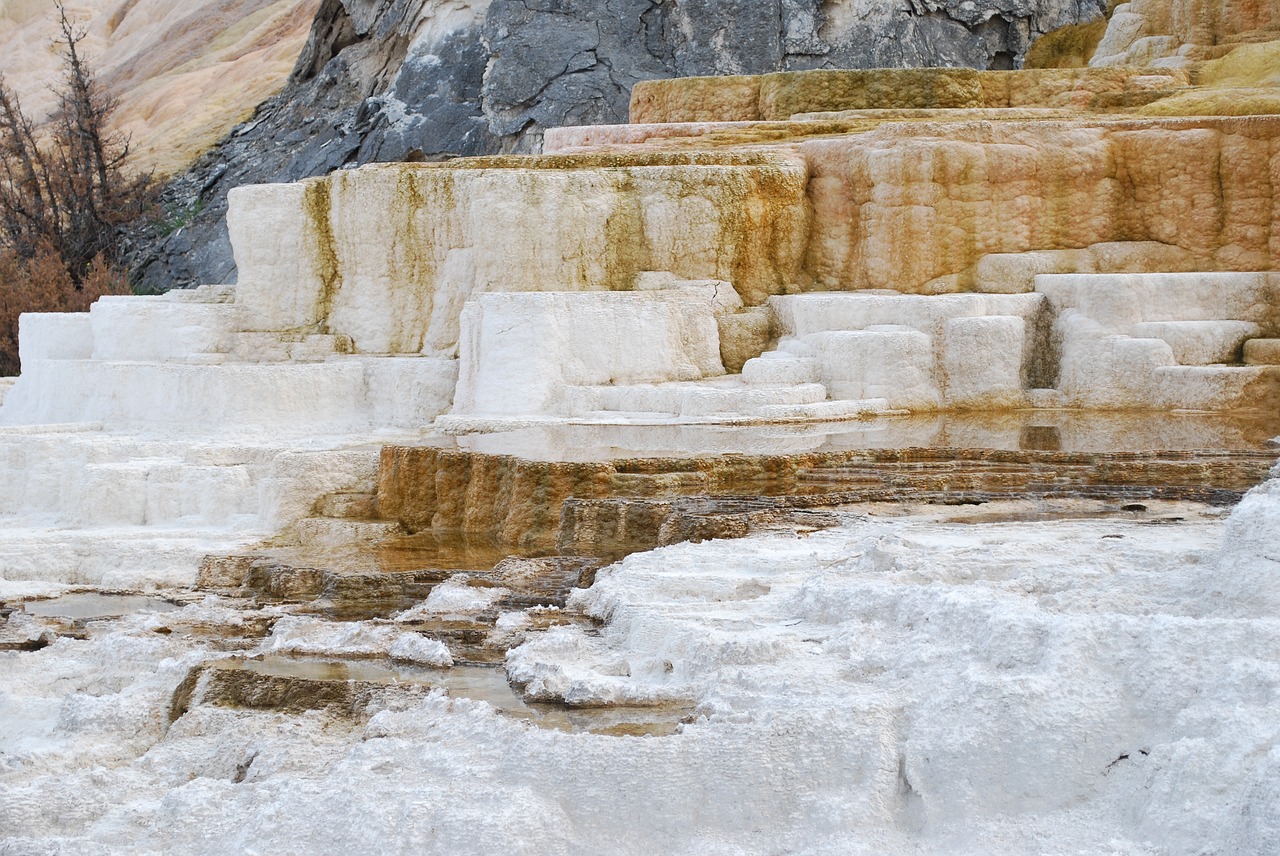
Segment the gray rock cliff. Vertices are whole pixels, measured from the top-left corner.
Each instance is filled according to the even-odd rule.
[[[440,160],[455,156],[538,151],[544,128],[564,125],[626,122],[630,89],[639,79],[806,69],[941,66],[1016,68],[1036,35],[1099,16],[1107,0],[324,0],[287,87],[165,188],[165,204],[172,215],[167,228],[153,226],[138,235],[129,259],[135,281],[144,290],[234,280],[235,271],[224,222],[227,191],[240,184],[296,180],[371,161]]]

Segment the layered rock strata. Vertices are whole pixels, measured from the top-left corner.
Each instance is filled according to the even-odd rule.
[[[833,100],[808,99],[815,76],[789,79],[819,115],[565,132],[562,141],[609,143],[601,152],[378,168],[237,192],[231,218],[242,282],[158,299],[105,300],[87,314],[24,321],[24,376],[5,393],[0,449],[0,849],[305,850],[916,853],[1018,852],[1270,852],[1276,849],[1277,480],[1267,481],[1277,427],[1272,120],[1127,116],[1176,97],[1146,69],[1075,76],[1070,103],[1012,108],[936,106],[957,75],[938,72],[930,105],[847,110],[868,77],[825,78]],[[120,598],[102,590],[154,586],[165,596]],[[1123,82],[1108,94],[1077,85],[1097,78]]]
[[[1037,108],[1072,108],[1098,111],[1135,106],[1144,96],[1154,100],[1191,84],[1187,70],[1124,66],[1109,68],[980,71],[968,68],[882,69],[859,71],[816,70],[800,73],[778,73],[754,76],[725,76],[643,81],[631,89],[630,122],[636,124],[688,122],[777,121],[814,113],[871,110],[931,110]]]
[[[765,456],[726,455],[682,460],[655,458],[589,463],[567,463],[426,448],[388,446],[383,449],[378,478],[378,515],[412,530],[483,539],[512,548],[544,550],[556,547],[589,555],[609,555],[663,544],[662,527],[680,529],[670,518],[694,510],[675,498],[717,496],[727,499],[706,501],[702,514],[734,514],[732,498],[762,497],[749,511],[767,512],[790,508],[820,508],[860,502],[905,501],[980,503],[1004,497],[1145,499],[1190,499],[1230,504],[1266,478],[1275,458],[1271,451],[1216,452],[1078,453],[973,449],[894,449]]]

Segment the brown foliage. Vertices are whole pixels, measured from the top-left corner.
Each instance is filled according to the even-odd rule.
[[[20,314],[30,312],[84,312],[98,297],[109,294],[125,294],[129,292],[126,278],[101,258],[91,261],[83,273],[78,284],[74,281],[57,251],[49,245],[39,247],[30,259],[24,259],[11,249],[0,249],[0,377],[17,375],[19,371],[18,330]]]
[[[18,97],[0,78],[0,376],[17,371],[17,323],[20,312],[55,311],[83,311],[100,294],[123,292],[125,277],[117,267],[124,226],[152,208],[151,176],[131,176],[124,170],[130,153],[128,138],[108,132],[107,123],[116,102],[101,90],[79,49],[85,31],[71,23],[62,4],[57,2],[64,71],[56,112],[41,126],[23,113]]]

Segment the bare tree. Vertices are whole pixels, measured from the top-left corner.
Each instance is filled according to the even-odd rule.
[[[80,48],[86,31],[69,19],[64,5],[57,3],[61,50],[64,67],[56,111],[41,128],[23,113],[17,95],[5,85],[0,74],[0,247],[13,250],[22,258],[31,259],[42,244],[52,245],[61,255],[73,280],[79,283],[91,262],[100,256],[109,264],[116,262],[122,227],[145,212],[151,204],[151,176],[126,173],[130,149],[128,137],[108,132],[107,123],[118,103],[101,89]]]
[[[125,225],[147,213],[153,204],[152,176],[127,172],[130,149],[128,137],[108,131],[108,122],[118,103],[100,87],[82,52],[85,29],[71,21],[60,1],[55,4],[58,16],[63,73],[55,112],[40,126],[23,112],[18,96],[0,79],[0,274],[0,375],[16,370],[16,319],[20,311],[82,310],[100,293],[124,290],[125,276],[117,268]]]

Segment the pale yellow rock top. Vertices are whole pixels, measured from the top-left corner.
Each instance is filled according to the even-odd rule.
[[[632,91],[630,119],[633,123],[776,121],[817,113],[864,111],[1024,109],[1043,108],[1107,111],[1139,105],[1192,85],[1187,70],[1170,68],[1115,67],[1082,69],[1060,68],[1017,71],[980,71],[964,68],[846,70],[820,70],[748,76],[708,77],[642,81]]]
[[[192,0],[178,4],[159,0],[79,0],[67,4],[68,15],[88,29],[83,50],[101,80],[121,101],[113,126],[131,135],[138,165],[167,175],[177,171],[283,86],[309,31],[319,0]],[[7,0],[0,8],[0,69],[31,115],[41,116],[54,106],[49,84],[61,70],[55,39],[57,27],[51,4],[37,0]]]

